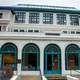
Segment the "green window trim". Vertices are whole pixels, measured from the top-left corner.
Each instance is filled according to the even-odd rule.
[[[36,65],[35,69],[33,69],[34,70],[39,70],[40,68],[40,52],[39,48],[36,44],[32,43],[30,43],[26,44],[23,48],[22,53],[22,68],[20,69],[25,70],[32,70],[32,69],[24,69],[25,66],[26,68],[25,61],[27,64],[27,66],[29,66],[29,62],[28,64],[29,59],[30,58],[28,58],[30,54],[35,55],[36,58],[37,56],[36,62],[38,62],[34,65]],[[25,59],[25,54],[26,56],[26,62]],[[32,64],[31,63],[31,65],[32,65]]]
[[[45,72],[44,70],[45,74],[61,74],[61,50],[58,45],[54,44],[49,44],[45,47],[44,52],[44,62],[45,60],[44,64],[44,68]],[[58,64],[57,62],[58,66],[58,69],[56,71],[53,67],[53,66],[52,67],[52,70],[48,70],[47,67],[48,62],[47,61],[48,57],[47,59],[48,55],[48,54],[52,56],[52,62],[51,66],[52,65],[54,64],[52,63],[56,63],[54,62],[55,54],[58,58]]]
[[[75,64],[74,68],[75,66],[75,70],[80,70],[80,48],[75,44],[70,44],[66,47],[65,52],[65,66],[66,64],[65,68],[66,70],[70,70],[69,67],[69,59],[68,59],[70,55],[75,55],[73,56],[79,58],[77,60],[79,61],[77,62],[78,64],[78,66]],[[73,68],[73,70],[74,70],[74,69]]]
[[[4,54],[9,55],[10,54],[14,54],[14,60],[15,58],[13,70],[17,70],[17,57],[18,53],[17,55],[18,51],[17,46],[15,44],[8,42],[9,43],[4,43],[6,44],[2,45],[0,52],[1,50],[2,59],[3,61],[3,56]],[[2,69],[4,67],[3,62],[2,60],[1,64],[2,62],[1,67]]]

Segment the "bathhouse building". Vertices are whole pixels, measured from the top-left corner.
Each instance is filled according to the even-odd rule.
[[[11,6],[0,6],[0,69],[1,69],[8,64],[9,65],[13,68],[15,74],[16,73],[19,75],[40,75],[40,73],[45,76],[46,75],[48,74],[53,75],[57,75],[57,74],[61,75],[65,75],[70,74],[70,71],[72,71],[72,73],[76,75],[80,73],[76,72],[76,71],[80,71],[80,10],[73,7],[67,7],[53,6],[41,5],[23,4],[17,4],[19,5]]]

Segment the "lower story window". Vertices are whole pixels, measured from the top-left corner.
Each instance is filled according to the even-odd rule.
[[[37,70],[37,55],[32,53],[27,53],[29,54],[24,54],[26,55],[22,58],[24,58],[23,63],[24,67],[23,65],[23,70]]]
[[[15,55],[10,53],[7,54],[3,54],[3,58],[2,56],[3,61],[3,65],[6,66],[7,64],[12,66],[13,69],[15,66],[14,62],[15,64]]]
[[[79,64],[78,63],[78,55],[76,54],[69,54],[68,57],[68,62],[67,69],[72,70],[78,69]]]
[[[75,44],[71,44],[67,46],[66,48],[65,61],[66,66],[65,64],[66,70],[79,70],[80,68],[80,61],[79,63],[80,59],[80,48]]]
[[[29,70],[27,71],[33,70],[34,71],[39,70],[40,63],[40,59],[39,50],[38,46],[32,43],[28,43],[30,44],[25,45],[22,51],[22,70]]]

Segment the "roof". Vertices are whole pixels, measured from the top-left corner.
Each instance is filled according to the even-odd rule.
[[[67,7],[57,6],[53,6],[43,5],[39,5],[27,4],[18,4],[17,8],[18,7],[22,7],[31,8],[37,8],[50,9],[63,9],[67,10],[65,9],[72,10],[76,10],[76,8],[74,7]]]
[[[0,10],[10,10],[14,12],[17,11],[30,11],[43,12],[48,12],[61,13],[66,13],[71,14],[69,13],[74,14],[80,14],[80,10],[75,8],[76,7],[69,7],[55,6],[41,5],[25,4],[19,4],[15,6],[0,6]]]

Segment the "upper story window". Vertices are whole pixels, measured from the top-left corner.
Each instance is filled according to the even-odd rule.
[[[71,31],[71,34],[75,34],[75,31]]]
[[[15,15],[15,22],[18,23],[25,23],[25,19],[26,13],[24,12],[16,12]]]
[[[57,24],[62,25],[66,25],[67,21],[66,18],[66,14],[57,14]]]
[[[76,31],[76,34],[80,34],[80,31]]]
[[[29,23],[33,23],[38,24],[39,22],[39,13],[29,13]]]
[[[53,14],[51,13],[43,13],[43,23],[46,24],[53,24]]]
[[[1,25],[0,27],[0,32],[1,30]]]
[[[14,32],[18,32],[18,29],[14,29]]]
[[[70,24],[73,25],[77,25],[78,27],[79,23],[79,16],[77,15],[70,15],[70,22],[71,20]]]
[[[22,30],[21,28],[20,32],[24,32],[23,28]]]
[[[64,35],[65,34],[69,33],[67,31],[63,31]]]
[[[34,30],[34,32],[38,33],[40,31],[38,30]]]
[[[33,32],[33,30],[28,30],[28,32]]]
[[[0,19],[1,19],[3,14],[1,12],[0,15]]]
[[[6,26],[4,25],[0,25],[0,32],[5,32],[6,30]]]

